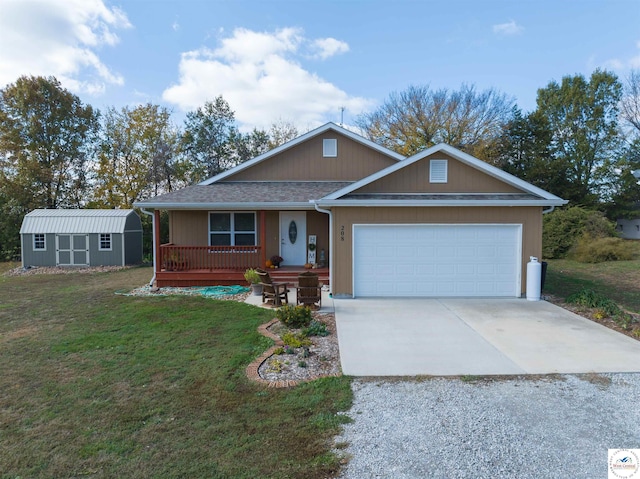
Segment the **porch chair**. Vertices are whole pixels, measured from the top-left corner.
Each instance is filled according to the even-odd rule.
[[[274,283],[267,271],[260,269],[256,269],[257,274],[260,276],[260,283],[263,287],[262,298],[262,302],[273,301],[274,306],[278,307],[283,303],[288,304],[288,296],[289,290],[286,283]]]
[[[299,274],[298,279],[298,287],[296,287],[296,303],[308,306],[317,305],[319,309],[321,305],[322,288],[319,284],[319,279],[317,274],[312,272],[304,272]]]

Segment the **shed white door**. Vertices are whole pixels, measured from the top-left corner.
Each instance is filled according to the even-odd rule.
[[[353,240],[353,289],[355,297],[452,297],[515,297],[520,296],[521,246],[521,225],[355,225]]]
[[[56,264],[64,266],[69,265],[89,265],[89,239],[88,235],[56,235]]]

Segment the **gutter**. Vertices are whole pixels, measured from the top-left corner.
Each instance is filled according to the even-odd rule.
[[[141,212],[152,217],[152,246],[153,268],[153,276],[149,282],[149,286],[152,287],[156,279],[156,252],[155,229],[155,216],[153,212],[148,211],[143,208],[140,208]]]
[[[222,203],[200,202],[146,202],[134,203],[134,206],[141,208],[149,208],[169,210],[200,210],[229,209],[247,211],[252,211],[258,209],[270,210],[291,209],[312,209],[309,204],[309,201],[293,202],[236,202]]]
[[[542,212],[543,215],[546,214],[553,212],[555,208],[555,206],[551,206],[551,207],[547,209],[543,209]]]
[[[366,200],[344,199],[336,200],[322,200],[321,206],[328,207],[335,206],[362,207],[484,207],[488,206],[493,207],[501,207],[548,206],[562,206],[568,202],[565,200],[523,200],[518,201],[498,200],[392,200]]]
[[[329,215],[329,293],[330,297],[333,297],[333,262],[334,258],[333,253],[333,220],[332,211],[327,209],[320,208],[316,200],[311,200],[314,206],[316,211]]]

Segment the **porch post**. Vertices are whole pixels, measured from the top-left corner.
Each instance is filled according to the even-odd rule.
[[[154,245],[155,267],[155,273],[160,272],[161,268],[161,263],[160,259],[161,254],[160,245],[160,212],[158,209],[154,209],[153,225],[154,231],[153,237],[154,241]]]
[[[265,210],[260,210],[260,236],[259,240],[261,248],[261,252],[260,255],[261,259],[261,263],[260,268],[264,268],[266,261],[266,217]]]

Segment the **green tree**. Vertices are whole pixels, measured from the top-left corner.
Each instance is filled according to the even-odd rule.
[[[3,232],[0,247],[0,251],[12,251],[17,249],[19,244],[18,232],[23,215],[36,208],[80,207],[86,204],[89,186],[87,173],[98,126],[98,115],[91,106],[84,105],[79,98],[63,88],[58,80],[53,77],[24,77],[0,90],[0,200],[0,228]]]
[[[618,107],[622,93],[622,86],[615,75],[606,71],[596,70],[588,81],[581,75],[565,76],[559,84],[553,80],[547,87],[538,90],[536,112],[546,123],[551,133],[550,147],[553,158],[567,166],[566,172],[568,184],[560,195],[576,204],[596,206],[603,196],[608,195],[606,190],[615,179],[612,175],[615,162],[621,152],[622,140],[618,127]]]
[[[238,164],[249,160],[264,153],[270,149],[270,140],[269,136],[265,131],[254,128],[250,133],[243,134],[239,132],[234,133],[234,134],[230,140],[232,150],[231,154],[234,159],[234,163]]]
[[[105,113],[102,124],[102,131],[96,176],[94,205],[109,208],[131,208],[135,201],[170,191],[177,186],[184,186],[188,172],[178,154],[179,144],[179,134],[170,122],[170,113],[166,108],[151,104],[147,104],[133,108],[125,107],[120,110],[111,108]]]
[[[608,200],[604,206],[604,209],[608,217],[614,220],[621,218],[626,218],[628,219],[637,218],[639,214],[640,200],[640,136],[638,136],[626,146],[624,151],[617,161],[615,170],[617,178],[615,182],[611,184]]]
[[[511,120],[507,123],[498,144],[495,164],[504,170],[532,184],[559,196],[563,195],[568,187],[567,172],[569,166],[564,159],[556,158],[553,154],[551,145],[552,133],[545,117],[536,112],[525,115],[518,108],[514,107]]]
[[[409,156],[441,142],[446,143],[485,160],[490,159],[494,144],[501,135],[503,126],[509,118],[514,101],[493,89],[477,92],[474,86],[463,85],[458,91],[450,91],[446,89],[432,90],[427,86],[411,86],[405,91],[391,94],[384,104],[374,111],[359,117],[356,123],[369,139],[401,154]]]
[[[215,175],[229,168],[237,163],[232,154],[233,150],[233,139],[239,135],[235,122],[235,116],[229,105],[222,96],[217,96],[214,101],[209,101],[194,111],[187,113],[183,138],[183,150],[194,166],[195,176],[194,180],[199,181]]]

